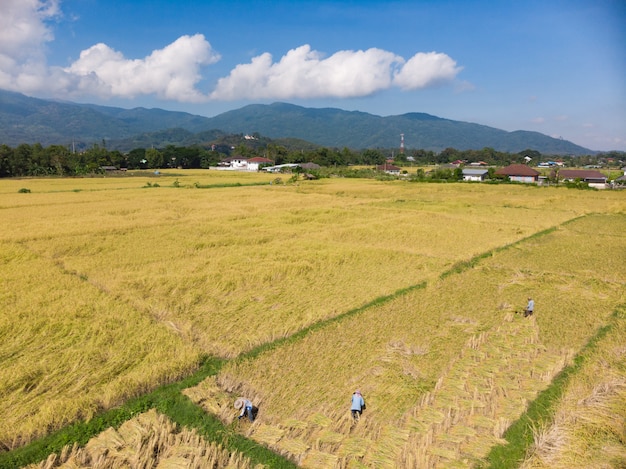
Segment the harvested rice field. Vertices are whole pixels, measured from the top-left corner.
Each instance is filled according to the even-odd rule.
[[[263,422],[250,426],[247,433],[296,460],[304,467],[321,467],[317,459],[310,463],[308,450],[292,453],[280,444],[283,439],[300,441],[317,455],[321,449],[337,458],[327,467],[349,467],[357,463],[369,467],[452,467],[455,462],[467,467],[481,462],[493,445],[502,444],[504,431],[523,414],[527,406],[554,378],[626,299],[624,286],[626,239],[621,233],[626,227],[624,216],[589,216],[561,225],[558,229],[494,253],[467,270],[450,276],[313,332],[303,338],[250,359],[235,360],[226,365],[214,380],[219,388],[253,397],[263,411]],[[572,259],[568,253],[588,243],[591,236],[598,242],[612,244],[616,255],[609,258],[585,255]],[[353,427],[348,411],[351,392],[358,387],[366,397],[367,409],[358,425]],[[526,318],[516,312],[523,308],[527,295],[532,295],[538,305],[536,315]],[[342,435],[341,440],[325,445],[322,433]],[[281,430],[280,438],[266,439],[270,427]],[[345,451],[354,442],[358,440],[360,452]],[[326,416],[323,427],[313,421]]]
[[[201,172],[127,176],[122,178],[10,180],[0,186],[0,271],[2,276],[0,336],[0,456],[76,421],[86,421],[133,398],[193,374],[208,355],[227,360],[221,371],[182,392],[207,413],[218,417],[226,426],[304,467],[469,467],[483,463],[491,447],[504,442],[503,433],[612,316],[619,304],[625,304],[626,254],[624,195],[614,191],[582,191],[514,185],[434,184],[335,179],[285,184],[265,175],[246,174],[241,181],[231,174]],[[130,462],[111,462],[79,445],[41,462],[45,467],[100,461],[107,468]],[[232,401],[245,394],[259,406],[259,418],[252,425],[236,421]],[[358,386],[366,397],[367,409],[358,425],[352,423],[348,410],[349,395]],[[537,313],[529,319],[517,314],[530,294],[536,299]],[[226,449],[224,458],[241,456]]]
[[[252,465],[249,460],[240,454],[231,454],[221,447],[207,442],[193,430],[181,429],[161,414],[151,410],[126,422],[117,429],[110,428],[91,440],[83,447],[75,445],[58,455],[52,453],[45,461],[28,466],[29,469],[47,469],[51,468],[78,469],[88,468],[113,469],[133,467],[141,468],[156,467],[167,469],[187,468],[192,469],[221,468],[242,469],[264,469],[263,465]]]

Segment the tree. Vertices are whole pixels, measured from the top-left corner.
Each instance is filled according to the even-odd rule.
[[[367,149],[362,152],[362,158],[363,164],[370,165],[377,165],[382,164],[385,160],[385,156],[380,150],[376,149]]]
[[[211,150],[209,151],[205,151],[200,154],[200,168],[208,168],[212,166],[216,166],[220,161],[226,157],[226,155],[219,152],[215,150]]]
[[[73,170],[69,165],[69,150],[64,146],[56,145],[52,145],[45,149],[45,153],[47,154],[47,161],[50,168],[53,171],[58,175],[73,174]]]
[[[158,168],[162,168],[164,165],[164,158],[161,152],[155,148],[151,148],[146,150],[145,156],[147,160],[147,164],[149,168],[157,169]]]
[[[0,147],[0,177],[8,177],[12,176],[11,171],[10,162],[13,158],[13,154],[14,150],[8,146],[3,143]]]
[[[449,147],[440,152],[436,159],[437,163],[449,163],[456,160],[460,159],[460,155],[458,150]]]
[[[433,151],[429,150],[420,149],[412,151],[412,155],[416,163],[421,164],[429,164],[435,161],[435,156]]]
[[[28,171],[31,165],[32,151],[32,147],[27,144],[20,144],[12,153],[8,162],[9,170],[12,177],[28,175]]]
[[[138,169],[145,168],[147,164],[146,154],[146,150],[143,148],[137,148],[132,150],[128,154],[127,158],[128,168],[131,169]]]

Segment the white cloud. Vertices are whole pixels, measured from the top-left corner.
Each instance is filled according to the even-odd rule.
[[[323,58],[321,53],[312,50],[308,44],[289,51],[277,62],[273,64],[271,54],[265,53],[253,58],[249,64],[241,64],[234,68],[228,76],[220,79],[211,95],[213,99],[227,100],[236,99],[290,98],[349,97],[366,96],[390,87],[392,83],[390,71],[393,65],[403,62],[402,58],[390,52],[374,48],[363,51],[339,51],[327,58]]]
[[[290,51],[277,62],[273,63],[271,54],[265,53],[253,58],[250,63],[238,65],[229,75],[219,80],[210,98],[222,100],[245,99],[261,99],[314,98],[325,97],[346,98],[367,96],[394,86],[398,86],[407,91],[430,86],[454,79],[461,69],[450,57],[441,53],[418,53],[407,62],[401,57],[391,52],[373,48],[363,51],[339,51],[327,58],[322,58],[322,53],[310,49],[310,45],[304,45]]]
[[[53,39],[53,34],[45,22],[59,15],[58,0],[2,0],[2,13],[0,17],[0,56],[5,63],[8,57],[13,61],[26,60],[34,54],[40,54],[42,45]]]
[[[452,81],[463,68],[457,66],[456,62],[446,54],[434,52],[424,53],[421,52],[416,54],[406,62],[402,68],[394,73],[393,84],[405,90],[414,90],[440,84],[446,82]]]
[[[59,5],[58,0],[2,0],[2,13],[0,17],[0,88],[18,91],[30,91],[38,88],[41,82],[45,82],[46,69],[45,62],[45,44],[53,39],[53,35],[46,22],[59,15]]]
[[[131,98],[141,94],[154,94],[161,98],[189,102],[206,100],[207,96],[197,90],[195,85],[201,81],[200,67],[216,62],[219,58],[203,35],[183,36],[174,42],[142,59],[126,59],[121,52],[115,51],[105,44],[97,44],[81,52],[79,59],[66,68],[47,65],[44,46],[54,38],[48,22],[60,16],[60,0],[0,0],[2,7],[0,18],[0,88],[31,94],[53,95],[59,97],[68,97],[87,94],[103,97],[116,97]]]
[[[121,52],[115,51],[105,44],[97,44],[81,52],[80,58],[64,70],[69,75],[78,78],[77,86],[80,91],[105,97],[112,96],[130,98],[143,94],[154,94],[161,98],[186,102],[196,102],[206,100],[206,96],[196,89],[195,85],[201,80],[200,66],[215,63],[221,57],[212,50],[211,46],[202,34],[191,36],[184,36],[162,49],[154,51],[144,59],[126,59]]]
[[[63,97],[87,96],[133,98],[140,95],[155,95],[162,99],[186,102],[199,102],[211,99],[218,100],[310,98],[347,98],[368,96],[395,86],[405,90],[413,90],[452,81],[462,69],[446,54],[433,52],[417,54],[407,61],[394,53],[380,49],[338,51],[328,57],[306,45],[290,50],[276,63],[268,52],[254,57],[250,63],[237,65],[227,76],[219,79],[212,93],[205,95],[196,87],[202,80],[201,67],[216,63],[220,58],[202,34],[185,35],[161,49],[155,50],[145,58],[127,58],[120,52],[103,43],[99,43],[81,52],[79,58],[67,67],[49,66],[46,61],[46,44],[54,39],[49,22],[62,16],[60,9],[61,0],[0,0],[2,7],[0,18],[0,88],[36,95]],[[461,89],[471,86],[465,83]]]

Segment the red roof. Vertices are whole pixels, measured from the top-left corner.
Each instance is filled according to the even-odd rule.
[[[540,173],[532,168],[526,165],[522,164],[513,164],[508,166],[501,168],[495,171],[495,175],[520,176],[524,176],[537,177]]]
[[[596,180],[602,180],[606,181],[607,177],[602,173],[598,171],[592,170],[573,170],[561,169],[558,174],[559,178],[566,179],[576,179],[587,180],[591,179]]]
[[[263,157],[252,157],[254,158],[250,158],[247,160],[250,164],[250,162],[257,163],[269,163],[273,162],[273,160]]]

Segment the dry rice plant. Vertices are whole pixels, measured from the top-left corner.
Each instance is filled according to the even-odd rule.
[[[276,175],[263,172],[250,172],[164,169],[159,171],[158,176],[154,171],[138,170],[128,171],[124,174],[114,175],[97,175],[84,177],[62,178],[21,178],[9,179],[3,178],[0,187],[0,193],[3,197],[17,193],[22,188],[27,188],[32,191],[29,195],[57,193],[62,192],[89,192],[134,189],[156,184],[164,188],[174,187],[175,183],[181,188],[192,188],[198,186],[209,186],[235,184],[252,184],[269,183],[276,178]]]
[[[573,214],[569,209],[548,219],[533,205],[504,209],[499,202],[505,193],[490,194],[471,188],[469,192],[427,188],[429,193],[423,195],[410,185],[377,185],[346,181],[331,186],[342,194],[324,196],[328,186],[270,187],[181,191],[169,190],[166,198],[147,191],[123,191],[114,201],[109,194],[64,194],[86,202],[54,205],[54,222],[41,211],[53,208],[45,205],[28,217],[28,225],[16,224],[13,236],[27,243],[29,247],[67,270],[75,272],[167,325],[176,333],[208,353],[227,356],[292,333],[316,321],[333,316],[381,296],[432,277],[458,261],[548,227]],[[248,329],[244,335],[239,319],[245,317]],[[24,208],[15,213],[18,222],[24,220]]]
[[[180,429],[166,417],[152,410],[126,422],[117,430],[110,428],[98,436],[93,438],[83,447],[66,447],[60,455],[53,454],[40,464],[27,466],[30,469],[50,469],[54,468],[71,469],[89,468],[104,469],[129,468],[190,469],[253,469],[249,459],[238,453],[231,453],[220,446],[207,442],[193,430]],[[261,469],[266,466],[256,465],[254,469]]]
[[[567,387],[556,411],[553,423],[545,428],[536,428],[534,447],[521,467],[528,469],[554,468],[559,469],[573,469],[593,467],[602,468],[623,468],[626,464],[626,372],[626,346],[624,340],[626,336],[626,321],[623,316],[615,324],[614,329],[601,340],[593,354],[588,357],[582,368],[570,382]]]
[[[72,274],[67,274],[18,245],[0,243],[0,276],[3,280],[2,305],[0,316],[0,425],[0,447],[6,451],[77,419],[88,419],[100,410],[116,405],[128,398],[147,391],[159,384],[179,379],[192,371],[198,359],[198,353],[161,325],[111,297]]]
[[[250,395],[260,407],[260,421],[246,430],[254,439],[256,428],[277,430],[269,444],[279,450],[281,439],[292,439],[292,428],[286,423],[295,419],[307,423],[306,429],[297,428],[298,440],[309,445],[316,458],[346,464],[355,459],[372,467],[432,467],[458,463],[469,464],[482,458],[531,401],[607,319],[616,305],[626,301],[625,272],[626,239],[620,235],[626,228],[626,217],[619,216],[592,216],[564,225],[559,230],[492,255],[470,270],[438,282],[307,335],[303,339],[268,352],[252,360],[230,362],[218,376],[218,382],[225,391]],[[348,398],[356,386],[362,390],[369,406],[356,428],[349,425]],[[584,253],[581,260],[565,253],[584,251],[592,228],[597,242],[610,241],[614,254],[611,260]],[[536,315],[527,319],[514,312],[523,306],[530,291],[538,304]],[[341,440],[320,448],[321,434],[330,431],[345,437]],[[323,428],[311,423],[311,415],[324,414],[330,422]],[[308,452],[290,455],[302,464],[307,464]],[[411,431],[390,432],[397,428]],[[512,309],[505,304],[519,305]]]
[[[121,178],[32,179],[3,181],[1,191],[0,266],[3,282],[0,292],[0,402],[0,449],[9,449],[76,419],[88,419],[92,414],[192,371],[203,353],[229,357],[361,306],[378,297],[430,280],[455,264],[588,212],[617,212],[623,202],[615,192],[580,192],[507,186],[431,185],[352,180],[324,180],[292,186],[272,185],[202,189],[196,186],[259,182],[264,175],[203,172],[164,173],[158,180],[160,187],[137,187],[156,182],[153,177]],[[432,370],[449,362],[445,359],[430,360],[449,346],[459,348],[484,322],[456,308],[436,312],[425,302],[414,315],[405,315],[422,296],[400,300],[399,313],[380,310],[390,316],[393,333],[372,338],[381,342],[369,344],[373,358],[339,389],[330,385],[330,409],[343,408],[341,394],[359,383],[366,372],[381,382],[377,406],[386,418],[398,417],[436,378]],[[347,330],[338,329],[333,343],[323,343],[313,367],[321,367],[324,351],[337,349],[337,357],[360,360],[352,341],[342,345]],[[351,322],[353,340],[383,326],[372,316],[362,325],[359,318]],[[499,304],[511,291],[518,302],[525,288],[502,289]],[[441,316],[461,334],[442,332]],[[324,367],[302,380],[326,378]],[[430,336],[415,335],[421,321]],[[19,187],[30,187],[31,194],[17,193]],[[578,286],[575,277],[564,289]],[[587,301],[596,301],[593,289]],[[601,318],[584,325],[592,328]],[[246,389],[239,379],[234,387]],[[254,396],[256,385],[247,386]]]

